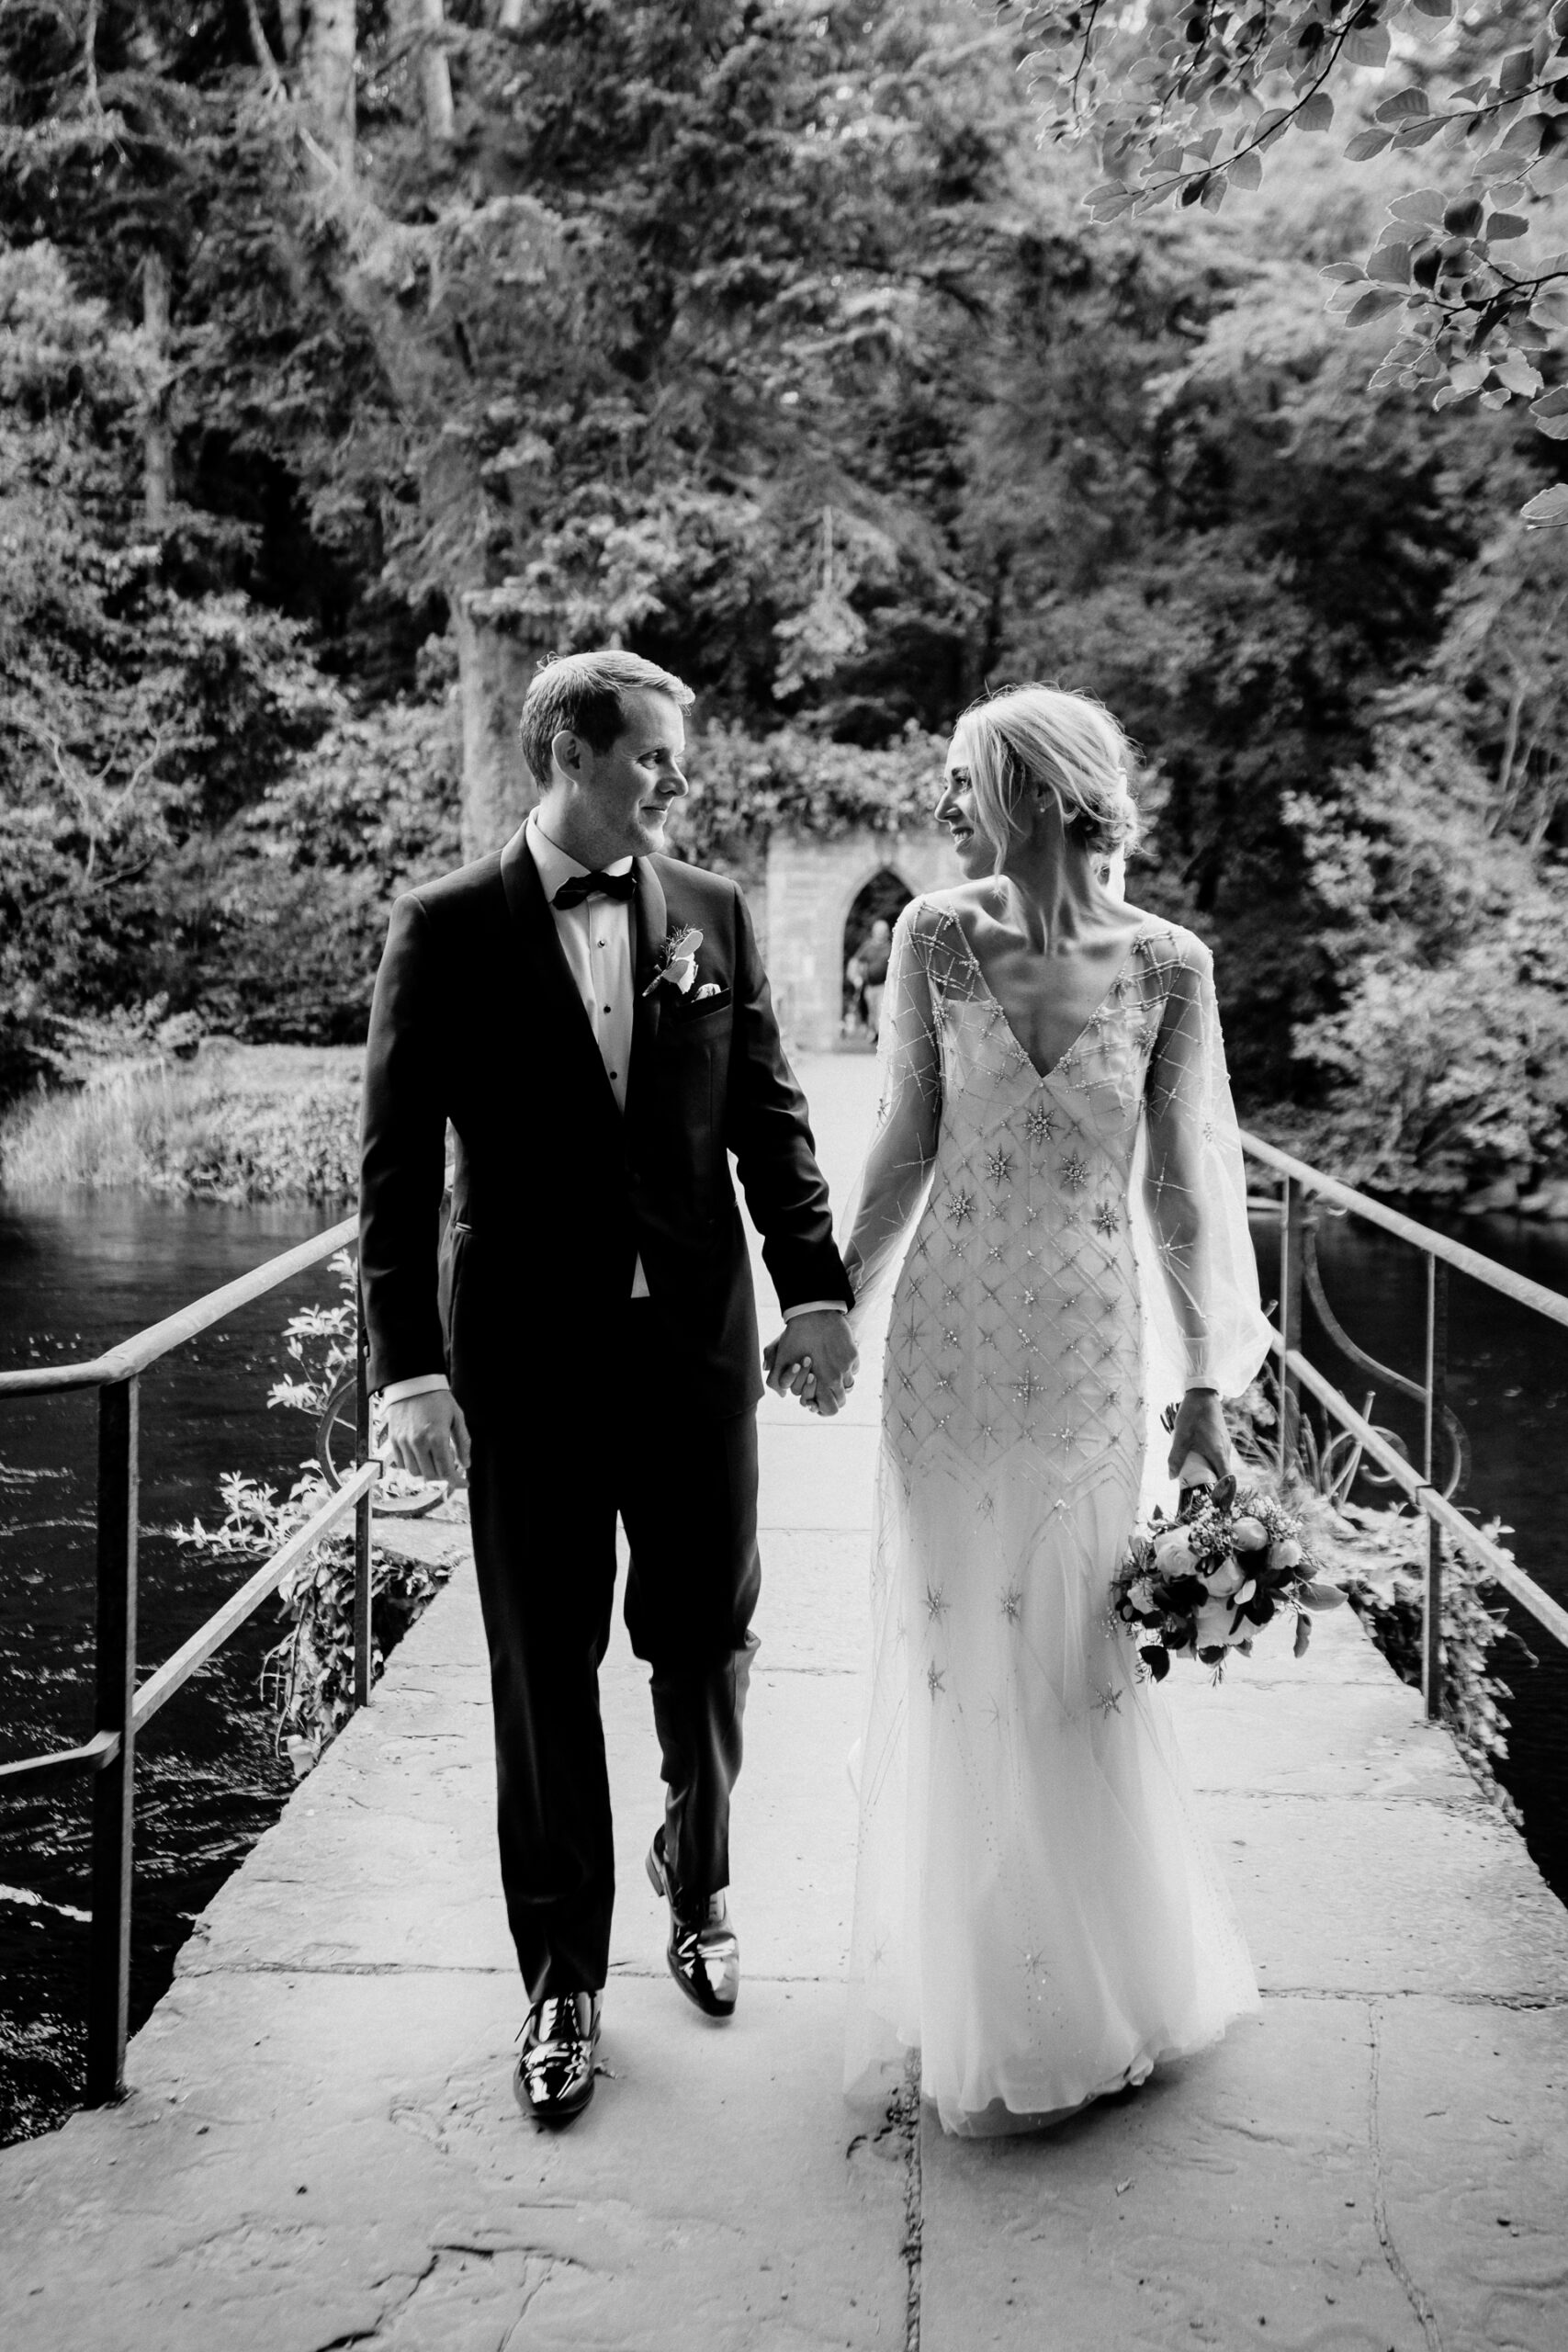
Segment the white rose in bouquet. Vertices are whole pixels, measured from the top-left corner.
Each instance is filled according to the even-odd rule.
[[[1268,1555],[1269,1566],[1277,1571],[1288,1570],[1300,1565],[1303,1557],[1303,1547],[1294,1538],[1285,1537],[1277,1540],[1270,1545]]]
[[[1154,1549],[1155,1565],[1161,1576],[1168,1577],[1183,1577],[1191,1574],[1195,1562],[1195,1556],[1187,1532],[1179,1528],[1174,1528],[1156,1539]]]
[[[1228,1601],[1211,1598],[1197,1613],[1195,1623],[1195,1639],[1197,1650],[1229,1644],[1235,1612]]]
[[[1143,1613],[1150,1613],[1155,1606],[1152,1584],[1146,1576],[1134,1580],[1128,1589],[1127,1598],[1133,1609]]]
[[[1234,1521],[1231,1532],[1234,1547],[1238,1553],[1263,1549],[1268,1542],[1267,1530],[1261,1521],[1249,1515],[1242,1515]]]
[[[1216,1599],[1228,1599],[1237,1591],[1245,1579],[1242,1567],[1235,1557],[1228,1555],[1207,1563],[1199,1570],[1211,1596]]]

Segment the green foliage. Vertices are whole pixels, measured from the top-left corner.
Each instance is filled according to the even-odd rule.
[[[1226,1407],[1227,1425],[1247,1473],[1300,1516],[1306,1545],[1334,1564],[1346,1597],[1402,1681],[1421,1687],[1427,1520],[1408,1503],[1367,1506],[1348,1499],[1360,1453],[1345,1432],[1321,1445],[1311,1416],[1292,1409],[1294,1437],[1282,1480],[1278,1467],[1278,1386],[1267,1377]],[[1517,1827],[1523,1825],[1517,1808],[1495,1777],[1508,1753],[1507,1685],[1495,1673],[1495,1649],[1501,1639],[1518,1639],[1491,1599],[1495,1581],[1483,1561],[1447,1545],[1442,1603],[1442,1715],[1461,1755],[1488,1801]],[[1506,1528],[1493,1521],[1478,1531],[1499,1547]]]
[[[1513,1638],[1503,1610],[1490,1603],[1493,1577],[1476,1559],[1450,1550],[1445,1559],[1442,1614],[1442,1715],[1461,1755],[1487,1798],[1517,1827],[1523,1818],[1496,1777],[1496,1767],[1507,1759],[1508,1718],[1502,1703],[1512,1694],[1495,1670],[1493,1654],[1500,1639]],[[1368,1508],[1347,1503],[1339,1514],[1336,1547],[1347,1574],[1346,1595],[1404,1682],[1421,1687],[1427,1539],[1425,1518],[1408,1507]],[[1496,1544],[1508,1530],[1494,1520],[1478,1531]]]
[[[705,729],[694,739],[693,795],[679,815],[680,847],[696,862],[739,873],[755,866],[774,828],[830,838],[858,828],[893,831],[929,821],[941,788],[946,740],[923,733],[911,722],[895,743],[869,751],[786,727],[760,739],[722,722]]]
[[[160,1053],[92,1069],[74,1090],[26,1097],[12,1106],[0,1125],[0,1170],[7,1187],[23,1193],[54,1193],[65,1187],[134,1186],[232,1203],[301,1198],[341,1203],[357,1191],[361,1103],[359,1056],[213,1046],[187,1067]]]
[[[0,549],[0,631],[12,716],[0,740],[0,1097],[77,1053],[63,1022],[183,1019],[247,1039],[357,1039],[390,895],[457,858],[461,765],[492,739],[499,637],[518,658],[615,637],[679,669],[702,693],[687,848],[755,879],[770,826],[890,822],[929,806],[941,736],[986,685],[1035,674],[1100,693],[1143,745],[1151,836],[1132,891],[1214,939],[1235,1081],[1251,1115],[1287,1104],[1356,1163],[1457,1179],[1465,1155],[1528,1150],[1538,1173],[1562,1153],[1538,1004],[1514,1053],[1479,1071],[1513,1106],[1491,1120],[1415,1109],[1381,1159],[1356,1127],[1388,1127],[1379,1056],[1427,1052],[1423,1019],[1492,1023],[1464,992],[1396,986],[1404,957],[1438,975],[1466,947],[1552,993],[1549,915],[1560,898],[1561,571],[1551,537],[1495,535],[1488,517],[1537,487],[1556,453],[1512,408],[1482,426],[1385,379],[1373,397],[1307,273],[1366,242],[1431,168],[1401,130],[1374,161],[1350,166],[1325,140],[1285,139],[1253,204],[1215,218],[1217,198],[1090,224],[1079,158],[1033,154],[1014,36],[932,0],[856,6],[534,0],[515,33],[455,0],[441,38],[455,117],[434,136],[403,21],[367,11],[358,28],[356,143],[328,152],[310,45],[286,56],[283,18],[228,12],[103,0],[88,88],[77,27],[28,7],[0,19],[0,249],[6,295],[11,570]],[[1490,780],[1445,835],[1450,863],[1497,879],[1469,933],[1342,898],[1336,876],[1402,857],[1390,699],[1436,694],[1452,756]],[[1460,81],[1517,46],[1507,12],[1452,35]],[[1211,111],[1227,77],[1221,15],[1203,54]],[[153,522],[142,469],[167,456],[167,509]]]
[[[351,1532],[328,1534],[286,1574],[277,1592],[289,1628],[265,1660],[260,1689],[275,1716],[276,1749],[289,1754],[298,1773],[306,1770],[354,1711],[354,1543]],[[275,1489],[232,1473],[220,1478],[224,1516],[209,1530],[198,1519],[175,1533],[182,1544],[251,1569],[276,1552],[327,1498],[330,1490],[318,1472],[307,1472],[281,1500]],[[388,1654],[449,1577],[450,1569],[393,1556],[372,1544],[372,1677],[378,1679]]]
[[[1325,1099],[1298,1138],[1355,1181],[1380,1189],[1452,1196],[1472,1191],[1478,1179],[1511,1175],[1524,1191],[1568,1159],[1568,949],[1563,940],[1561,889],[1539,875],[1528,847],[1497,826],[1506,805],[1460,745],[1461,719],[1447,694],[1428,689],[1379,731],[1374,763],[1343,782],[1344,803],[1330,823],[1321,804],[1302,800],[1290,808],[1326,918],[1325,947],[1337,968],[1338,1009],[1298,1026],[1296,1054],[1326,1075]]]
[[[289,1628],[263,1662],[262,1694],[274,1712],[277,1751],[288,1753],[299,1776],[308,1770],[354,1710],[354,1540],[351,1529],[325,1536],[288,1572],[279,1589],[279,1603]],[[175,1532],[181,1543],[254,1566],[276,1552],[327,1498],[330,1490],[320,1473],[311,1466],[281,1501],[275,1489],[231,1473],[219,1480],[225,1515],[210,1531],[199,1520]],[[354,1352],[355,1263],[346,1250],[330,1261],[340,1293],[335,1301],[299,1311],[285,1325],[284,1346],[295,1371],[269,1389],[268,1405],[303,1413],[314,1426]],[[372,1678],[378,1679],[387,1656],[449,1577],[450,1568],[390,1555],[371,1543]]]
[[[137,411],[144,390],[139,352],[99,301],[77,297],[56,248],[37,244],[0,254],[0,1098],[50,1061],[62,1017],[108,1011],[157,991],[164,876],[193,833],[267,785],[325,725],[334,697],[299,646],[299,628],[232,594],[182,597],[164,582],[160,549],[136,537],[127,487]]]
[[[244,813],[215,835],[193,842],[173,876],[170,910],[175,950],[167,962],[170,985],[179,978],[211,1025],[241,1038],[347,1045],[363,1040],[390,901],[399,891],[459,862],[458,773],[451,715],[443,703],[398,700],[373,706],[355,717],[344,713]]]
[[[1474,396],[1486,410],[1526,400],[1538,430],[1554,440],[1568,437],[1568,386],[1557,381],[1568,322],[1568,253],[1546,250],[1560,221],[1551,199],[1568,186],[1568,0],[1541,0],[1506,15],[1484,45],[1449,34],[1454,0],[1365,0],[1360,7],[1324,7],[1318,0],[1221,0],[1197,10],[1165,0],[1123,0],[1086,11],[1069,0],[1021,0],[1042,121],[1055,137],[1093,135],[1107,175],[1085,198],[1093,218],[1107,222],[1170,203],[1217,211],[1230,189],[1255,190],[1264,176],[1264,154],[1293,132],[1325,133],[1335,119],[1337,89],[1356,127],[1343,153],[1353,163],[1427,147],[1457,159],[1447,186],[1417,187],[1397,197],[1369,256],[1330,264],[1331,306],[1353,328],[1398,316],[1398,338],[1371,378],[1371,387],[1425,391],[1438,410]],[[1532,526],[1568,523],[1568,483],[1554,483],[1523,510]],[[1370,76],[1380,74],[1398,85],[1365,113],[1359,102]]]

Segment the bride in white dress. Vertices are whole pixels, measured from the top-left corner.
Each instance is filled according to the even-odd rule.
[[[1108,1610],[1108,1589],[1138,1513],[1152,1437],[1156,1482],[1166,1459],[1158,1410],[1180,1397],[1170,1464],[1195,1450],[1222,1473],[1228,1453],[1218,1397],[1244,1389],[1267,1350],[1208,951],[1191,933],[1129,908],[1101,876],[1133,829],[1124,740],[1110,717],[1083,696],[1028,686],[979,704],[958,725],[937,817],[951,828],[965,881],[907,907],[895,935],[883,1021],[883,1099],[846,1250],[861,1330],[902,1254],[886,1344],[873,1583],[874,1688],[859,1769],[860,1820],[846,2075],[851,2096],[886,2098],[918,2049],[922,2089],[952,2132],[1014,2132],[1062,2115],[1216,2039],[1258,1996],[1247,1954],[1195,1813],[1161,1697]]]

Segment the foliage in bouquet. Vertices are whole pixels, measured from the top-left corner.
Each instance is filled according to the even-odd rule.
[[[1187,1489],[1177,1519],[1168,1521],[1156,1506],[1149,1530],[1133,1537],[1126,1560],[1112,1587],[1112,1607],[1120,1621],[1139,1637],[1139,1657],[1157,1681],[1165,1677],[1174,1655],[1184,1655],[1213,1668],[1217,1680],[1231,1649],[1249,1656],[1256,1634],[1280,1615],[1295,1616],[1294,1654],[1302,1657],[1309,1644],[1312,1612],[1338,1606],[1344,1595],[1323,1577],[1322,1565],[1302,1544],[1302,1521],[1272,1497],[1229,1476],[1212,1487]]]

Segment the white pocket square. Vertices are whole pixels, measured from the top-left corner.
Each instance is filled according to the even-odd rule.
[[[721,993],[720,984],[716,983],[706,983],[695,990],[693,999],[694,1002],[701,1001],[705,999]]]

